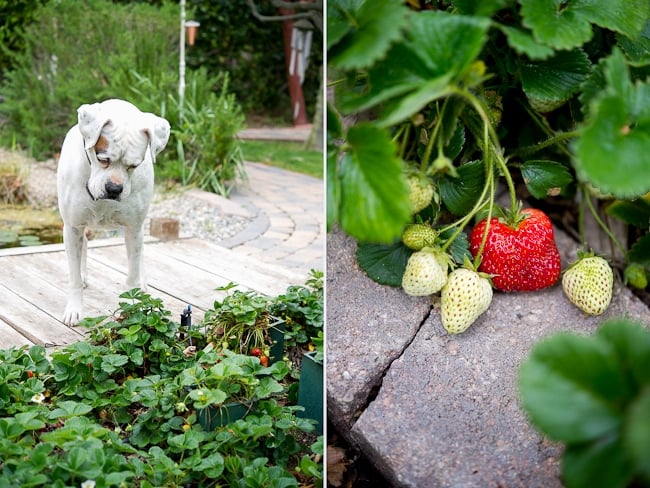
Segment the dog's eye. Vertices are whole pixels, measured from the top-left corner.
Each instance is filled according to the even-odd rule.
[[[102,167],[107,168],[110,164],[110,158],[99,157],[97,158]]]

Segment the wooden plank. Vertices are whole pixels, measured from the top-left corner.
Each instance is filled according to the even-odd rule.
[[[175,259],[160,253],[155,246],[147,246],[144,255],[144,266],[148,285],[192,305],[193,308],[207,309],[212,308],[214,300],[225,296],[224,292],[215,291],[215,288],[228,284],[228,281],[218,276],[187,265]],[[102,248],[94,251],[91,257],[121,272],[126,274],[126,260],[125,256],[120,256],[119,248]]]
[[[285,292],[288,285],[302,283],[305,279],[298,274],[275,265],[265,263],[249,256],[242,256],[232,251],[201,240],[192,238],[183,240],[152,244],[149,246],[155,248],[164,254],[194,267],[222,277],[228,281],[236,283],[264,294],[274,296]]]
[[[119,295],[127,289],[125,283],[126,275],[101,262],[93,257],[97,249],[90,249],[88,263],[88,286],[84,290],[84,316],[89,317],[104,315],[110,316],[119,306]],[[59,256],[36,254],[22,256],[20,259],[24,267],[28,269],[39,278],[52,281],[58,292],[54,293],[55,297],[51,300],[46,301],[48,309],[56,318],[60,318],[65,307],[67,292],[67,263],[64,252]],[[179,313],[186,307],[186,302],[156,289],[150,289],[149,293],[154,297],[161,299],[168,310]],[[193,307],[197,309],[193,315],[196,321],[204,315],[198,307]],[[21,293],[30,294],[29,290],[21,289]],[[174,316],[173,320],[179,320],[179,316]],[[60,278],[52,280],[52,276]],[[52,305],[52,301],[56,301],[56,305]],[[51,259],[55,256],[59,259]]]
[[[81,333],[64,325],[47,313],[35,306],[29,301],[10,290],[5,285],[0,285],[0,316],[4,322],[10,323],[11,327],[34,343],[46,346],[54,346],[76,342],[83,338]]]
[[[0,249],[0,257],[31,254],[50,253],[65,251],[64,244],[48,244],[37,246],[13,247]],[[117,246],[124,245],[124,237],[111,237],[113,238],[96,239],[88,241],[88,246],[90,249],[94,248],[112,246]],[[154,237],[146,235],[143,241],[144,243],[157,242],[159,241]]]
[[[12,347],[19,347],[25,345],[30,346],[35,344],[23,335],[14,329],[10,324],[6,322],[0,316],[0,349],[6,349]]]

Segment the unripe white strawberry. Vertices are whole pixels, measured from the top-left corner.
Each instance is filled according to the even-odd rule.
[[[441,298],[441,312],[442,326],[451,334],[462,333],[472,325],[482,313],[486,311],[491,303],[493,294],[492,287],[488,278],[474,271],[464,268],[460,268],[455,270],[450,274],[446,284],[442,289]]]
[[[413,175],[408,177],[407,181],[408,183],[409,197],[411,204],[411,213],[415,214],[426,208],[431,203],[434,193],[434,187],[431,181],[426,177],[418,175]]]
[[[568,299],[585,313],[591,315],[600,315],[605,311],[611,302],[613,286],[613,273],[609,264],[604,258],[590,254],[581,257],[566,270],[562,280],[562,287]]]
[[[429,225],[423,224],[410,224],[406,226],[402,236],[402,242],[411,249],[418,251],[425,247],[433,245],[436,239],[436,232]]]
[[[424,296],[431,295],[439,291],[444,285],[447,279],[447,274],[449,258],[445,253],[437,249],[425,247],[423,249],[412,254],[409,258],[402,280],[402,287],[407,294],[414,296]]]

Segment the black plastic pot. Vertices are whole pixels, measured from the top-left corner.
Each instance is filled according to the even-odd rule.
[[[252,403],[233,402],[217,407],[209,407],[197,411],[197,418],[199,423],[205,431],[210,431],[222,426],[226,425],[237,420],[245,418],[252,408]]]

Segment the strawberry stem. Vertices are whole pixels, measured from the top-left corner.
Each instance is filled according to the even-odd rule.
[[[495,157],[497,163],[506,180],[511,202],[511,213],[516,214],[518,205],[516,193],[514,184],[506,163],[504,159],[497,134],[489,119],[488,115],[481,100],[469,91],[457,89],[456,92],[467,100],[478,114],[482,120],[484,125],[484,129],[487,128]],[[487,155],[491,148],[484,143],[484,156],[487,160]]]
[[[599,214],[597,210],[594,206],[592,201],[591,196],[583,183],[581,189],[583,196],[583,200],[585,200],[590,211],[598,224],[606,234],[623,256],[626,256],[626,251],[624,248],[602,219]]]

